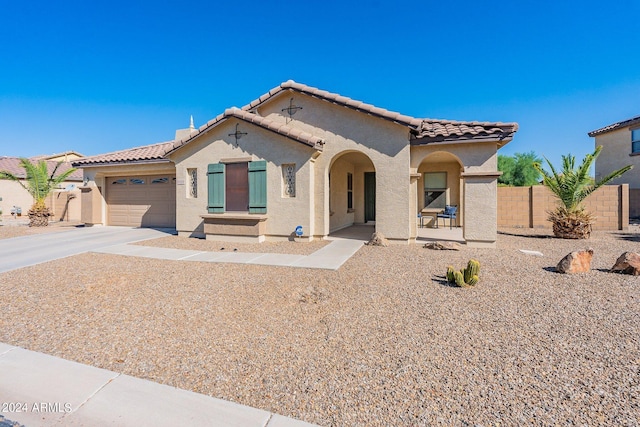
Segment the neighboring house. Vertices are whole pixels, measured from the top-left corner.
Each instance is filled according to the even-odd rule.
[[[79,188],[82,184],[83,174],[82,170],[77,170],[69,176],[67,180],[47,198],[46,203],[54,214],[54,219],[58,220],[79,221],[81,216],[80,197]],[[13,206],[21,208],[22,214],[26,217],[28,210],[33,204],[33,198],[19,183],[8,180],[0,180],[0,206],[3,218],[10,217]],[[59,161],[63,161],[56,173],[62,173],[72,167],[69,161],[65,162],[62,160],[66,154],[70,160],[82,157],[79,153],[68,152],[59,155],[30,157],[31,162],[36,162],[40,160],[46,160],[49,172],[51,174]],[[24,169],[20,165],[20,159],[16,157],[0,157],[0,171],[7,171],[17,176],[26,185]],[[49,160],[50,156],[54,160]],[[74,156],[69,155],[74,153]]]
[[[494,246],[497,233],[497,150],[511,140],[518,127],[516,123],[467,122],[413,118],[288,80],[242,108],[231,108],[202,126],[178,131],[176,140],[77,160],[73,165],[83,168],[88,185],[83,188],[83,222],[90,224],[110,224],[141,226],[175,226],[180,235],[251,241],[288,239],[299,225],[306,239],[322,238],[337,230],[356,224],[371,223],[392,242],[412,242],[417,236],[416,219],[419,212],[433,213],[450,204],[459,206],[459,222],[464,228],[464,237],[470,246]]]
[[[595,146],[603,146],[603,150],[596,160],[595,167],[595,176],[598,180],[614,171],[630,164],[635,166],[632,170],[626,173],[621,177],[611,182],[613,184],[629,183],[629,217],[640,217],[640,116],[629,119],[609,125],[587,133],[591,137],[595,137]]]

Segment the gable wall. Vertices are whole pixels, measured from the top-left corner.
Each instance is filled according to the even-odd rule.
[[[603,145],[603,149],[596,161],[595,166],[595,178],[599,179],[618,169],[630,164],[634,165],[634,169],[626,173],[622,177],[610,182],[616,185],[628,183],[630,189],[640,189],[640,155],[636,155],[630,156],[631,150],[631,132],[628,127],[596,136],[595,141],[595,146]]]
[[[246,161],[267,160],[267,208],[266,235],[288,237],[298,225],[302,225],[306,235],[312,230],[311,213],[311,189],[313,164],[310,160],[316,151],[312,148],[259,127],[236,119],[229,119],[169,156],[175,162],[177,182],[176,207],[176,226],[180,234],[200,236],[204,234],[203,219],[199,216],[207,213],[207,166],[212,163],[218,163],[223,160],[236,159]],[[296,164],[296,197],[283,197],[282,164]],[[188,182],[187,172],[188,168],[197,168],[198,182],[197,198],[187,198]],[[235,132],[236,123],[239,123],[239,131],[248,133],[239,139],[237,147],[235,137],[227,135]]]
[[[293,96],[295,105],[304,107],[293,116],[294,120],[289,121],[288,125],[305,131],[324,139],[325,145],[315,164],[315,232],[319,237],[329,234],[329,192],[328,173],[333,161],[341,154],[356,151],[364,154],[372,161],[376,174],[376,230],[382,232],[387,238],[405,240],[410,238],[410,203],[410,186],[408,129],[403,126],[299,93],[286,92],[268,101],[258,109],[260,115],[285,123],[287,116],[281,110],[289,106],[289,101]],[[356,211],[353,215],[353,221],[357,222],[360,213]],[[349,219],[345,218],[344,225],[348,225]]]

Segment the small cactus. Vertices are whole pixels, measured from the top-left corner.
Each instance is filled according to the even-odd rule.
[[[447,276],[447,281],[450,283],[454,283],[455,281],[454,275],[455,271],[454,267],[450,265],[449,267],[448,265],[447,273],[446,278]]]
[[[471,259],[468,263],[467,268],[464,268],[459,271],[455,271],[454,267],[450,265],[447,270],[447,275],[446,275],[448,283],[454,283],[460,287],[467,287],[476,285],[479,281],[479,274],[480,264],[477,260]]]

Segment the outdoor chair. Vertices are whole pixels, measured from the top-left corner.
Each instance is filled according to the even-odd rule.
[[[456,227],[457,225],[457,219],[456,214],[457,210],[457,206],[453,205],[446,205],[444,210],[442,213],[438,213],[437,216],[437,222],[441,217],[443,220],[443,226],[446,225],[446,219],[448,218],[450,221],[450,229],[452,228],[452,224],[455,219],[456,223]]]

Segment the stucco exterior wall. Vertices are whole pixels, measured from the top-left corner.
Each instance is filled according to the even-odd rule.
[[[410,222],[415,215],[410,208],[410,184],[408,131],[405,127],[301,94],[293,95],[295,105],[303,107],[287,124],[324,139],[325,143],[324,149],[315,161],[315,195],[314,232],[318,237],[328,235],[331,229],[328,173],[333,164],[341,155],[356,152],[364,154],[370,161],[376,174],[376,231],[382,232],[388,239],[406,242],[411,238]],[[283,115],[282,109],[288,107],[292,94],[284,93],[258,108],[258,114],[284,123],[289,117]],[[353,221],[357,223],[363,221],[362,209],[356,207]],[[365,167],[360,170],[354,169],[354,187],[364,173]],[[354,198],[362,195],[361,189],[354,188]]]
[[[627,128],[612,131],[595,137],[595,146],[604,146],[595,164],[595,178],[599,179],[618,169],[628,165],[634,165],[633,169],[629,171],[619,178],[611,182],[611,184],[619,184],[628,183],[630,189],[640,189],[640,153],[631,154],[632,147],[631,140],[631,130]]]
[[[2,209],[2,216],[6,218],[10,216],[10,211],[13,206],[20,207],[22,210],[22,215],[26,216],[29,209],[33,204],[33,199],[31,195],[15,181],[4,180],[0,180],[0,197],[2,197],[2,201],[0,201],[0,206]]]
[[[231,118],[169,156],[175,164],[177,180],[176,199],[177,207],[176,228],[181,235],[189,235],[200,236],[204,234],[202,215],[207,213],[207,165],[213,163],[230,163],[238,161],[245,161],[267,160],[267,214],[268,218],[265,222],[265,234],[270,238],[288,238],[298,225],[302,225],[305,236],[313,235],[313,224],[311,217],[313,202],[311,187],[312,183],[313,164],[312,160],[316,152],[313,148],[259,127],[236,119]],[[283,192],[282,164],[296,164],[296,182],[295,197],[284,197]],[[187,198],[187,169],[196,168],[198,177],[198,198]],[[235,132],[235,125],[239,123],[239,130],[248,133],[236,142],[235,137],[227,135]]]
[[[14,181],[4,180],[0,180],[0,198],[1,196],[0,206],[3,218],[11,218],[10,211],[13,206],[22,208],[22,215],[26,217],[28,211],[33,204],[33,198],[20,184]],[[55,220],[59,220],[63,212],[63,207],[66,203],[68,193],[79,196],[79,190],[74,190],[70,192],[56,189],[44,202],[53,210]],[[80,197],[74,197],[69,203],[69,208],[65,215],[64,220],[69,221],[80,221]],[[66,181],[62,183],[62,187],[73,185],[77,186],[82,183],[72,181]]]

